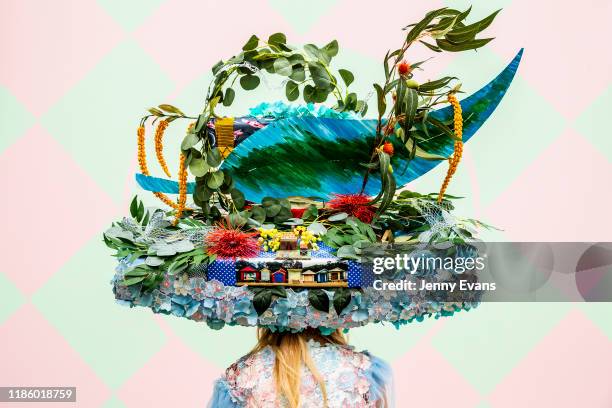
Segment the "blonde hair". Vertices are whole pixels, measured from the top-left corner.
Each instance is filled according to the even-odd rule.
[[[340,330],[324,337],[317,329],[311,329],[298,333],[283,333],[273,332],[265,328],[258,328],[258,341],[251,354],[256,353],[267,347],[271,348],[275,354],[274,379],[278,395],[285,398],[290,408],[298,408],[300,403],[301,368],[303,364],[308,368],[322,392],[324,407],[327,407],[327,393],[324,380],[314,364],[307,347],[307,341],[313,339],[323,345],[326,344],[347,345],[347,340]]]

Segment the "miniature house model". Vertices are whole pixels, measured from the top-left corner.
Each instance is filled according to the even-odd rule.
[[[260,270],[260,281],[263,282],[270,282],[271,278],[271,271],[267,268],[264,267],[264,268]]]
[[[305,283],[311,283],[315,282],[315,277],[316,273],[311,270],[308,270],[302,273],[302,281]]]
[[[289,232],[287,233],[283,233],[280,238],[280,243],[279,250],[294,250],[298,249],[298,239],[295,234],[291,233],[293,232]]]
[[[272,282],[277,283],[286,283],[287,281],[287,272],[285,269],[281,268],[279,270],[275,271],[272,275]]]
[[[318,271],[315,276],[315,281],[319,283],[324,283],[328,282],[328,272],[326,269],[322,269]]]
[[[250,281],[255,282],[260,280],[259,271],[250,266],[246,266],[240,270],[240,280],[246,282]]]
[[[342,269],[338,267],[335,268],[330,270],[329,273],[329,281],[333,282],[338,281],[344,280],[345,271]]]
[[[288,269],[288,282],[291,283],[301,283],[302,279],[301,280],[302,276],[301,269],[291,268],[293,269]]]

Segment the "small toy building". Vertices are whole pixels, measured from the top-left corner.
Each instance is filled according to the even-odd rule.
[[[328,273],[327,269],[322,269],[317,272],[316,273],[315,277],[315,281],[319,283],[324,283],[328,282]]]
[[[287,281],[287,272],[284,268],[280,268],[272,274],[272,281],[275,283],[286,283]]]
[[[329,281],[333,282],[336,281],[341,281],[345,279],[344,274],[345,276],[345,272],[342,268],[337,267],[332,269],[329,272]]]
[[[246,266],[240,270],[240,280],[246,282],[255,282],[259,281],[260,277],[260,275],[259,271],[250,266]]]
[[[286,232],[281,235],[280,240],[279,250],[294,250],[298,249],[298,239],[296,235],[294,233],[290,232]]]
[[[292,269],[288,269],[288,282],[291,283],[301,283],[302,281],[302,270],[297,268],[290,268]]]
[[[260,270],[260,281],[263,282],[270,282],[271,275],[271,271],[267,268],[264,267],[264,268]]]
[[[300,250],[300,255],[304,256],[308,255],[308,245],[306,242],[302,241],[301,241],[299,246]]]
[[[302,273],[302,281],[305,283],[314,283],[315,281],[315,277],[316,273],[311,270],[308,270]]]

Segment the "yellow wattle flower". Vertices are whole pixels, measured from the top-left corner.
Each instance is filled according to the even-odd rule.
[[[155,136],[154,141],[155,139],[155,145],[156,155],[159,163],[165,173],[169,177],[171,177],[167,164],[163,155],[163,137],[166,129],[169,123],[167,120],[160,121],[156,130]]]
[[[455,173],[462,156],[463,148],[462,136],[463,130],[463,124],[462,109],[458,100],[454,94],[448,94],[448,101],[453,108],[454,118],[454,132],[457,139],[454,144],[454,152],[449,161],[449,168],[439,193],[437,200],[439,204],[442,200],[452,177]]]
[[[145,142],[145,126],[139,126],[137,130],[138,159],[139,167],[142,174],[148,176],[150,175],[147,165],[146,157]],[[169,206],[175,209],[178,209],[178,204],[172,201],[169,197],[164,194],[160,192],[154,192],[153,194],[164,203]]]
[[[186,200],[187,192],[187,171],[185,163],[186,163],[186,156],[181,152],[179,160],[179,192],[178,205],[176,211],[175,218],[173,224],[177,225],[182,214],[185,209]]]

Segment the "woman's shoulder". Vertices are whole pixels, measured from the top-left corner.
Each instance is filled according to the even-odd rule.
[[[392,372],[390,366],[383,360],[366,351],[359,351],[350,346],[331,344],[322,345],[309,342],[310,350],[316,365],[328,383],[337,384],[336,391],[345,398],[363,396],[363,398],[371,403],[388,398],[392,391]]]

